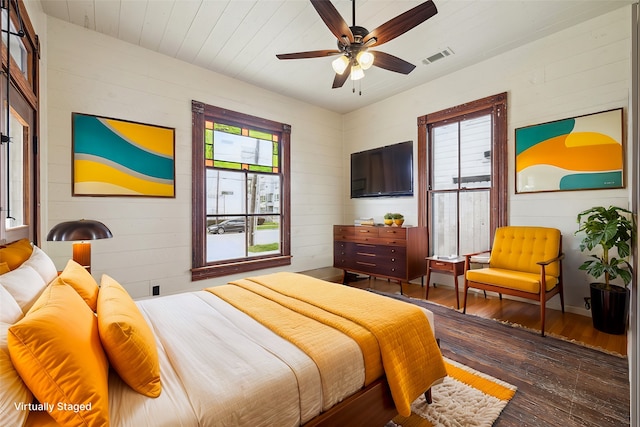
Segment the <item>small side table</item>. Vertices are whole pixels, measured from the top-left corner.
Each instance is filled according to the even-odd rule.
[[[458,288],[458,276],[464,274],[465,257],[450,258],[428,257],[426,259],[427,266],[426,271],[426,292],[425,299],[428,300],[430,281],[430,274],[432,270],[440,273],[452,275],[454,279],[454,282],[456,297],[457,308],[460,308]]]

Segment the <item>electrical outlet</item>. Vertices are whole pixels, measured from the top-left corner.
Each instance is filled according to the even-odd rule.
[[[155,296],[161,295],[160,294],[160,286],[158,285],[153,285],[152,288],[152,295]]]

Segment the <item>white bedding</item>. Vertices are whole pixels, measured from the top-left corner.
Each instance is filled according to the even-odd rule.
[[[320,373],[314,362],[298,348],[209,292],[200,291],[139,301],[138,305],[152,328],[157,340],[163,389],[159,398],[151,399],[134,392],[115,375],[111,375],[109,382],[110,415],[112,426],[240,426],[299,426],[361,388],[364,383],[364,368],[362,355],[357,344],[346,336],[332,351],[332,371]]]

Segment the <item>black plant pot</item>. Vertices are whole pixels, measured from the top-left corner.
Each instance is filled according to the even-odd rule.
[[[604,283],[590,283],[592,320],[594,328],[605,333],[620,335],[625,333],[626,329],[629,309],[630,291],[628,288],[612,285],[607,290]]]

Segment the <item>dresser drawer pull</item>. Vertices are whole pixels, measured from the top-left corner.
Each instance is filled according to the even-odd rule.
[[[356,244],[357,247],[369,248],[373,248],[377,247],[375,245],[367,244]]]
[[[366,253],[361,252],[357,252],[356,254],[361,256],[376,257],[376,254]]]
[[[370,231],[368,230],[359,230],[360,233],[370,233]]]
[[[356,264],[368,266],[372,267],[376,267],[376,264],[372,263],[369,263],[357,261]]]

